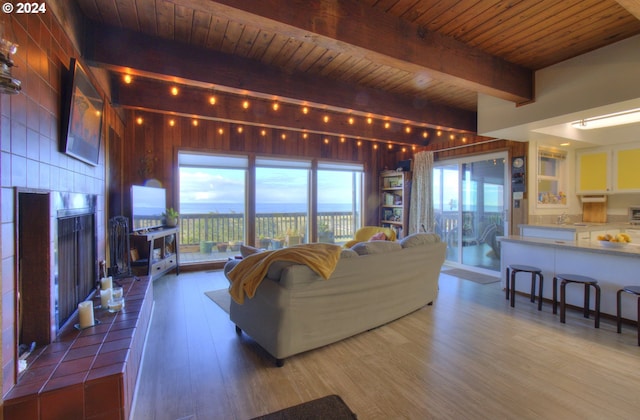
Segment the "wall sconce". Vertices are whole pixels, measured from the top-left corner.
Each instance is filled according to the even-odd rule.
[[[13,78],[11,74],[11,68],[14,64],[11,55],[17,52],[18,45],[6,38],[5,29],[5,23],[0,21],[0,93],[16,94],[20,92],[21,88],[21,81]]]

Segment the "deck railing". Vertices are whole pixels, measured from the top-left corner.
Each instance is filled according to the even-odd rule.
[[[208,213],[204,214],[189,214],[181,215],[179,219],[180,233],[179,232],[181,246],[199,246],[204,242],[233,244],[244,240],[245,234],[245,215],[240,213]],[[284,238],[288,235],[302,237],[301,243],[307,242],[307,236],[308,214],[300,212],[296,213],[256,213],[256,242],[261,238]],[[353,221],[358,219],[350,212],[322,212],[317,215],[317,222],[320,234],[319,241],[324,242],[344,242],[353,238],[356,226]],[[144,225],[154,225],[161,221],[155,220],[148,220]]]

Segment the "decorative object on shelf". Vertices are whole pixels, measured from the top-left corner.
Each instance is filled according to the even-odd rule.
[[[220,242],[216,244],[216,245],[218,252],[226,252],[228,247],[228,243],[226,242]]]
[[[174,227],[178,225],[179,219],[179,213],[173,208],[167,208],[166,212],[162,214],[166,219],[166,225],[170,227]]]
[[[379,214],[380,220],[380,226],[392,229],[400,239],[403,234],[408,231],[409,198],[411,185],[411,173],[406,171],[400,171],[395,170],[381,172],[379,185],[380,189],[380,210]]]
[[[5,33],[5,23],[0,21],[0,93],[16,94],[21,91],[21,81],[12,77],[11,68],[14,64],[11,55],[15,55],[17,53],[18,45],[13,42],[10,38],[9,34]],[[16,37],[11,36],[12,39]]]
[[[79,327],[82,329],[90,327],[95,325],[94,315],[93,308],[93,302],[89,300],[85,301],[79,303],[78,305]]]

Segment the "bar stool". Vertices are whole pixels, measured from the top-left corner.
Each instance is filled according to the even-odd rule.
[[[622,292],[624,292],[638,296],[638,346],[640,346],[640,286],[624,286],[623,289],[617,290],[617,332],[621,333],[622,316],[621,315],[621,296]]]
[[[538,310],[542,310],[543,282],[542,270],[540,268],[532,266],[516,264],[511,264],[507,266],[506,273],[506,299],[510,299],[510,306],[515,307],[515,283],[516,273],[523,272],[531,273],[531,293],[530,298],[531,302],[535,302],[535,281],[537,277],[539,280],[539,293]]]
[[[584,284],[584,301],[583,312],[585,318],[589,318],[590,290],[590,287],[594,287],[596,292],[595,299],[595,328],[599,328],[600,314],[600,303],[601,291],[597,280],[590,277],[573,274],[557,274],[553,279],[553,313],[557,314],[557,281],[561,279],[560,294],[560,323],[566,323],[566,285],[571,283]]]

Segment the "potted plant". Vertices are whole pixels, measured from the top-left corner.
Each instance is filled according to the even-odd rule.
[[[218,242],[216,245],[217,248],[219,252],[226,252],[228,247],[228,243],[226,242]]]
[[[260,235],[258,243],[259,243],[260,248],[262,248],[267,249],[269,246],[271,242],[271,238],[267,238],[262,235]]]
[[[179,217],[179,213],[173,208],[167,208],[165,213],[163,213],[163,215],[166,219],[166,225],[170,227],[174,227],[178,225]]]
[[[333,229],[332,231],[329,227],[329,226],[328,222],[322,221],[324,222],[320,222],[318,231],[318,240],[319,242],[328,243],[333,243],[335,242]]]
[[[284,241],[285,239],[283,235],[279,235],[274,238],[271,239],[271,243],[272,249],[279,249],[283,247]]]
[[[302,235],[295,229],[289,229],[287,232],[286,240],[287,242],[287,246],[291,246],[300,244],[302,241]]]

